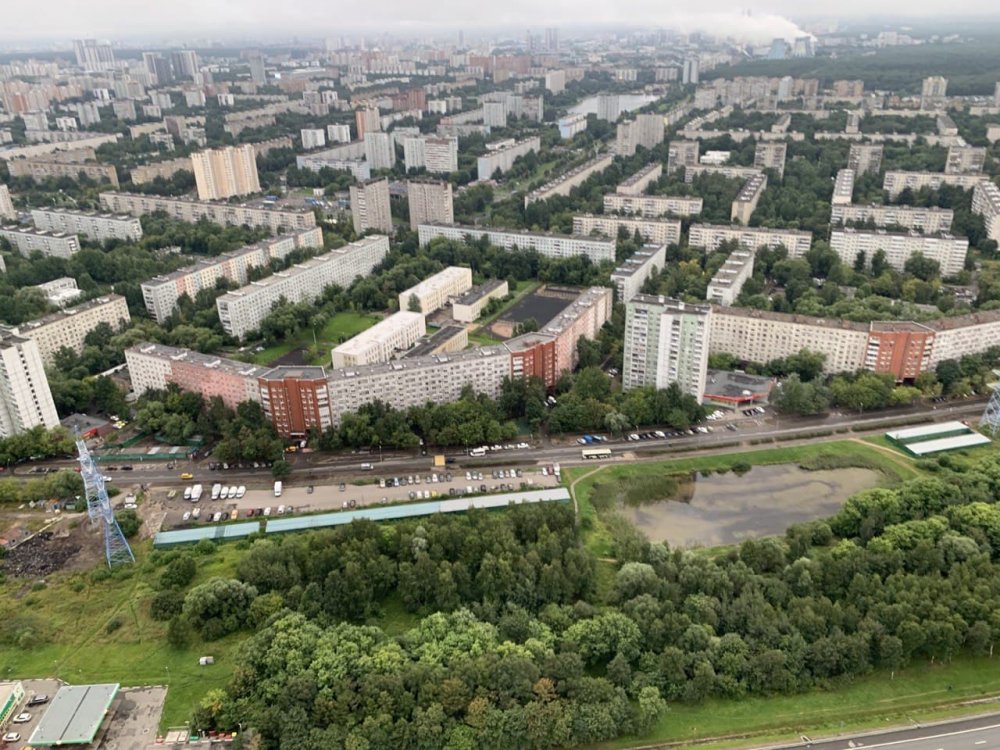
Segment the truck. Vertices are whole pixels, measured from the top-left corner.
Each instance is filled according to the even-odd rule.
[[[274,487],[273,489],[275,497],[279,497],[282,495],[283,487],[282,481],[278,480],[274,482]]]
[[[192,502],[198,502],[200,499],[203,492],[203,487],[200,483],[193,485],[191,493],[191,498],[190,498]]]

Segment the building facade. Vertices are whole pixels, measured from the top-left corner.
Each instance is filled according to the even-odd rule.
[[[724,306],[730,306],[734,304],[741,291],[744,284],[753,274],[755,251],[741,248],[731,253],[729,257],[714,275],[707,287],[706,298],[709,303]]]
[[[959,187],[965,190],[973,189],[979,182],[985,179],[983,175],[978,173],[964,174],[952,174],[933,172],[916,172],[891,170],[884,173],[883,188],[889,195],[890,200],[896,200],[902,192],[907,189],[915,192],[925,187],[935,190],[939,189],[942,185],[950,185]]]
[[[700,197],[674,196],[649,196],[645,195],[635,196],[616,194],[606,194],[603,198],[603,208],[605,213],[637,214],[646,217],[659,217],[669,215],[683,217],[696,215],[701,213],[704,200]]]
[[[105,192],[100,194],[101,206],[112,212],[140,216],[161,211],[178,220],[194,223],[203,218],[214,223],[229,226],[240,226],[245,224],[252,227],[265,227],[275,234],[282,234],[290,231],[308,229],[316,226],[316,217],[310,209],[281,209],[224,203],[205,202],[179,198],[169,198],[117,192]]]
[[[51,429],[59,425],[59,420],[49,386],[37,343],[33,340],[8,330],[0,329],[0,438],[8,438],[39,426]]]
[[[80,246],[78,236],[15,225],[10,226],[0,226],[0,238],[6,239],[19,254],[27,256],[36,251],[47,256],[63,258],[68,258],[80,250]]]
[[[12,202],[8,186],[5,184],[0,184],[0,220],[4,220],[16,221],[17,215]]]
[[[359,234],[372,230],[388,233],[393,232],[388,180],[383,178],[365,182],[357,185],[351,185],[349,189],[352,218],[355,232]]]
[[[753,167],[761,170],[768,169],[774,170],[778,175],[781,180],[783,177],[785,168],[787,149],[787,144],[782,141],[761,141],[756,144]]]
[[[508,250],[516,249],[533,250],[546,257],[563,258],[585,256],[595,263],[609,261],[613,262],[615,258],[615,242],[612,240],[574,235],[563,235],[515,230],[496,230],[481,226],[424,224],[418,227],[419,242],[422,247],[435,238],[440,237],[463,242],[468,238],[474,240],[485,237],[490,244]]]
[[[223,200],[236,196],[250,195],[261,191],[256,162],[256,154],[251,144],[241,145],[203,151],[192,154],[191,160],[196,182],[199,200]]]
[[[138,218],[121,215],[54,208],[52,209],[32,209],[31,213],[32,221],[37,228],[49,231],[82,235],[99,242],[115,239],[126,241],[139,241],[143,235],[142,227]]]
[[[608,153],[595,157],[548,182],[525,196],[524,201],[525,207],[534,202],[548,199],[557,196],[568,196],[573,188],[580,186],[592,175],[599,173],[611,166],[614,158],[613,154]]]
[[[483,310],[492,299],[501,299],[509,294],[509,286],[507,281],[502,279],[493,279],[484,284],[469,290],[454,301],[452,309],[452,318],[459,323],[473,323],[479,318]]]
[[[284,366],[271,369],[257,377],[260,402],[266,417],[274,426],[279,436],[284,439],[304,438],[313,431],[322,432],[331,426],[329,383],[325,370],[321,367],[310,367]]]
[[[387,362],[394,358],[396,354],[404,351],[412,346],[418,339],[426,334],[425,314],[402,309],[334,348],[331,353],[332,367],[336,369]]]
[[[418,284],[398,294],[398,311],[413,311],[428,315],[443,307],[450,298],[461,296],[472,288],[472,272],[470,268],[455,266],[451,266],[426,279]]]
[[[617,292],[617,298],[619,302],[627,302],[639,293],[646,280],[655,272],[662,271],[666,261],[666,244],[655,245],[646,245],[623,263],[611,273],[611,280]]]
[[[499,170],[501,174],[509,170],[518,158],[532,152],[538,152],[541,147],[540,137],[534,136],[488,152],[477,159],[477,175],[479,181],[489,180]]]
[[[1000,188],[993,182],[984,180],[976,185],[973,192],[972,207],[973,213],[982,216],[987,234],[991,239],[1000,242]]]
[[[415,231],[420,224],[436,223],[449,224],[454,223],[453,198],[451,182],[444,181],[410,180],[407,184],[407,196],[409,212],[410,228]]]
[[[679,244],[681,237],[681,221],[669,219],[646,219],[608,214],[582,214],[573,217],[573,234],[586,236],[596,233],[612,239],[618,239],[620,229],[624,230],[631,236],[638,233],[645,242],[658,245]]]
[[[723,242],[737,241],[741,246],[756,250],[761,247],[775,248],[784,246],[788,251],[789,257],[794,258],[802,257],[811,248],[812,236],[810,232],[796,230],[702,224],[692,224],[689,229],[689,246],[694,247],[703,247],[709,252],[717,250]]]
[[[853,171],[855,175],[862,175],[867,173],[878,174],[881,170],[884,151],[884,144],[852,143],[849,150],[847,168]]]
[[[831,224],[838,225],[874,223],[876,227],[896,226],[928,234],[949,232],[953,219],[953,210],[934,207],[918,207],[902,205],[850,205],[833,205],[831,211]]]
[[[881,231],[870,232],[851,229],[835,230],[831,232],[830,247],[846,265],[853,266],[861,254],[869,265],[873,257],[880,250],[884,252],[888,265],[898,271],[903,272],[907,260],[918,253],[939,263],[942,276],[953,276],[964,268],[969,243],[967,238],[948,235],[932,236],[913,233],[901,233]]]
[[[649,185],[660,179],[663,170],[661,162],[655,162],[648,165],[619,184],[616,188],[616,193],[624,195],[640,195],[644,193]]]
[[[740,190],[733,202],[731,208],[731,220],[747,226],[751,217],[757,206],[767,186],[767,176],[761,172],[750,177]]]

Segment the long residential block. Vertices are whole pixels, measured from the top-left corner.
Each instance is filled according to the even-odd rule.
[[[734,251],[714,275],[707,287],[706,298],[710,303],[726,306],[730,306],[734,303],[747,279],[753,275],[755,251],[748,249],[739,249]]]
[[[358,277],[370,274],[389,252],[389,242],[386,236],[372,235],[277,273],[219,297],[216,301],[221,323],[226,333],[240,339],[259,328],[260,324],[281,299],[294,303],[314,300],[328,286],[335,285],[346,287]]]
[[[82,353],[87,335],[102,323],[107,323],[116,333],[123,324],[130,322],[130,316],[126,300],[123,296],[112,294],[104,297],[97,298],[26,323],[16,327],[18,334],[36,341],[43,363],[47,366],[52,365],[56,354],[63,346],[78,354]]]
[[[418,228],[418,236],[421,247],[427,244],[433,239],[439,237],[460,241],[470,238],[474,240],[485,237],[490,244],[509,250],[517,248],[526,250],[531,249],[546,257],[563,258],[585,256],[595,263],[615,260],[615,244],[613,240],[573,235],[564,235],[516,230],[500,230],[483,227],[461,225],[421,224]]]
[[[573,217],[573,233],[579,235],[601,234],[612,239],[618,239],[620,229],[624,229],[631,236],[638,232],[644,241],[654,244],[663,245],[679,243],[681,238],[681,221],[674,219],[647,219],[609,214],[581,214]]]
[[[204,219],[221,225],[236,226],[266,227],[276,234],[316,227],[316,218],[312,211],[307,209],[283,209],[260,207],[247,204],[236,204],[115,192],[102,192],[100,198],[103,207],[111,212],[140,216],[161,211],[176,219],[191,223]]]
[[[663,166],[659,161],[648,165],[625,180],[616,187],[616,192],[623,195],[639,195],[643,194],[648,186],[661,178],[663,170]]]
[[[703,247],[709,252],[717,250],[722,243],[736,241],[741,246],[756,250],[761,247],[776,248],[782,246],[786,248],[791,259],[801,257],[811,248],[812,236],[810,232],[797,230],[758,228],[704,224],[691,224],[689,231],[689,246],[694,247]]]
[[[219,279],[224,278],[241,285],[249,283],[249,268],[266,266],[273,260],[282,260],[296,249],[323,247],[322,229],[315,227],[300,232],[271,239],[195,263],[167,274],[154,277],[141,285],[145,305],[151,316],[162,325],[176,309],[177,301],[186,294],[192,301],[202,289],[214,289]]]
[[[666,260],[666,245],[645,245],[611,273],[611,280],[618,293],[618,301],[626,302],[639,293],[644,283],[655,272],[662,271]]]
[[[658,217],[669,215],[684,217],[700,214],[703,207],[703,199],[699,197],[673,196],[650,196],[646,195],[634,196],[618,194],[606,194],[603,199],[603,209],[605,213],[612,213],[637,214],[646,217]]]
[[[756,167],[749,167],[724,164],[720,165],[696,164],[685,168],[685,183],[692,183],[697,176],[704,175],[720,175],[728,179],[737,179],[745,181],[756,175],[762,174],[761,170]]]
[[[77,234],[99,242],[115,239],[126,241],[139,241],[144,234],[139,219],[131,216],[63,209],[33,209],[31,213],[32,221],[37,228],[54,232]]]
[[[80,246],[78,236],[63,233],[13,225],[11,226],[0,226],[0,237],[8,241],[19,254],[27,256],[36,251],[44,255],[53,257],[68,258],[80,250]]]
[[[333,369],[389,362],[398,353],[410,348],[418,339],[426,334],[425,316],[421,313],[402,310],[391,315],[345,342],[332,349],[331,357]]]
[[[948,235],[932,236],[915,233],[901,233],[880,231],[872,232],[849,229],[831,231],[830,246],[846,265],[853,265],[862,253],[866,264],[870,264],[873,257],[879,250],[884,251],[888,265],[898,271],[903,272],[907,260],[918,253],[927,258],[937,261],[943,276],[955,275],[964,268],[969,243],[967,238]]]
[[[1000,242],[1000,187],[991,181],[983,181],[976,185],[973,192],[972,207],[973,213],[982,216],[987,234],[991,239]]]
[[[896,226],[929,234],[950,231],[953,219],[953,210],[934,207],[917,207],[901,205],[860,205],[856,204],[840,205],[834,204],[831,208],[831,224],[838,225],[874,223],[876,227]]]
[[[541,142],[539,137],[535,136],[517,142],[503,148],[491,151],[477,158],[477,175],[479,181],[489,180],[498,169],[501,174],[509,170],[513,165],[516,159],[529,153],[540,151]]]
[[[750,177],[739,191],[731,206],[731,220],[739,222],[744,225],[748,225],[751,217],[757,206],[767,186],[767,174],[759,173]]]
[[[525,207],[536,201],[545,200],[557,196],[568,196],[572,189],[581,185],[592,175],[603,171],[611,165],[614,158],[613,154],[608,153],[596,157],[578,166],[527,194],[524,199]]]
[[[936,191],[943,185],[949,185],[959,187],[965,190],[973,189],[977,184],[986,178],[980,173],[967,173],[953,174],[934,172],[886,171],[883,182],[883,190],[888,192],[890,200],[895,200],[906,188],[914,192],[926,187]]]
[[[40,158],[36,159],[30,158],[12,160],[7,162],[10,174],[14,177],[29,177],[35,180],[43,180],[47,178],[67,178],[78,181],[81,175],[88,179],[99,183],[107,182],[116,188],[120,187],[116,170],[113,165],[90,163],[71,163]]]

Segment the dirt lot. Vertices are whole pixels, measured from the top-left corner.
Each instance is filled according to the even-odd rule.
[[[61,517],[56,523],[9,551],[0,564],[0,569],[8,575],[16,577],[44,577],[58,570],[86,570],[103,559],[103,537],[100,527],[92,527],[84,514],[68,514]]]
[[[123,689],[116,712],[100,745],[100,750],[142,750],[155,744],[158,726],[166,695],[166,689],[161,687]]]

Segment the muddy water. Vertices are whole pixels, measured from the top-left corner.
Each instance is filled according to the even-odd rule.
[[[791,524],[834,515],[848,497],[858,491],[877,486],[881,477],[877,471],[857,468],[807,471],[793,465],[758,466],[740,477],[734,473],[692,476],[689,482],[683,482],[675,499],[639,505],[619,505],[618,512],[627,518],[653,541],[666,541],[673,547],[715,546],[740,542],[745,539],[783,533]]]

